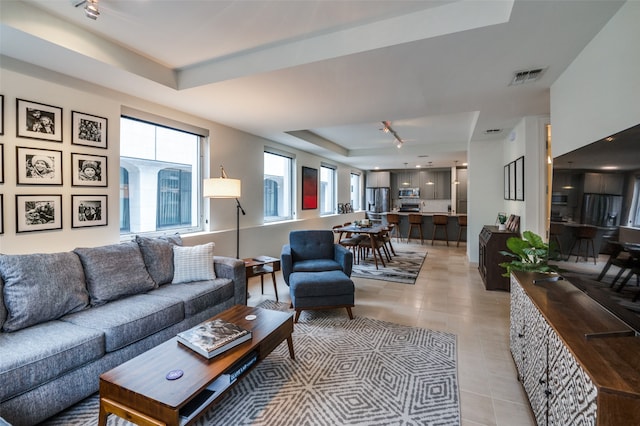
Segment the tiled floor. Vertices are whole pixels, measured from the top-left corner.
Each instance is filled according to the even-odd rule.
[[[428,254],[415,285],[411,285],[355,278],[356,290],[356,304],[353,315],[375,318],[396,323],[451,332],[457,335],[458,340],[459,380],[463,426],[487,425],[508,426],[522,426],[535,425],[525,393],[517,380],[514,364],[509,351],[509,293],[485,290],[476,265],[468,263],[466,256],[466,248],[463,244],[457,249],[454,244],[447,247],[441,241],[432,246],[425,244]],[[249,284],[250,298],[247,304],[255,306],[265,299],[274,299],[273,288],[268,275],[265,279],[265,295],[260,295],[260,278],[252,278]],[[288,289],[279,272],[277,278],[280,301],[289,303]],[[393,241],[395,245],[407,245]]]

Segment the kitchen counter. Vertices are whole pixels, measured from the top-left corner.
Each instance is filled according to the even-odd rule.
[[[457,214],[453,214],[445,212],[403,212],[397,211],[395,212],[391,212],[381,213],[383,224],[387,224],[386,215],[389,213],[398,214],[399,218],[399,230],[401,238],[406,239],[409,227],[408,218],[409,214],[420,214],[422,217],[422,231],[425,242],[432,239],[433,233],[433,215],[446,215],[450,217],[447,226],[447,230],[448,240],[453,242],[457,241],[458,233],[459,229],[458,225]],[[412,241],[419,240],[419,235],[417,238],[417,233],[415,230],[412,236]],[[466,241],[466,227],[460,240],[462,241]],[[438,238],[443,238],[442,230],[438,230]]]
[[[594,250],[596,254],[600,253],[605,254],[609,254],[609,248],[607,242],[611,240],[616,241],[618,240],[618,226],[606,227],[596,226],[597,232],[594,241]],[[559,237],[562,250],[566,259],[568,253],[575,241],[575,237],[576,229],[586,225],[575,222],[557,222],[553,221],[550,223],[559,225],[562,227],[562,231]],[[585,252],[585,243],[580,251],[583,255]],[[575,247],[573,257],[578,249],[578,247]]]

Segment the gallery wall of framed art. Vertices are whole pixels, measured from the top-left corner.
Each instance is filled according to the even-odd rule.
[[[504,200],[524,201],[524,156],[522,156],[504,166]]]
[[[26,237],[35,232],[58,232],[66,227],[76,230],[108,225],[108,200],[110,192],[108,177],[108,118],[65,105],[60,106],[53,97],[28,95],[22,96],[12,96],[2,93],[0,100],[0,234]]]

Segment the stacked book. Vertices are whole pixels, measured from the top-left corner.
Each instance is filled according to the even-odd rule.
[[[212,319],[204,322],[188,330],[177,334],[177,340],[182,344],[209,359],[238,345],[252,338],[252,332],[242,328],[234,324],[221,319]]]

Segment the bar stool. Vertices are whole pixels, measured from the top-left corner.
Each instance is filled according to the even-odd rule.
[[[576,262],[578,261],[583,241],[587,242],[586,243],[585,254],[585,260],[588,260],[589,254],[588,249],[590,243],[592,250],[592,254],[594,261],[594,265],[598,262],[595,254],[594,243],[594,239],[598,229],[594,226],[578,226],[576,233],[576,238],[570,251],[569,252],[569,257],[570,257],[577,243],[578,245],[578,250],[576,256]]]
[[[438,228],[443,228],[445,235],[445,240],[448,247],[448,233],[447,228],[449,216],[445,215],[433,215],[433,225],[432,246],[436,238],[436,233]]]
[[[407,243],[409,242],[413,229],[418,229],[422,245],[424,242],[422,227],[422,215],[418,214],[409,214],[408,217],[409,224],[409,228],[407,236]]]
[[[560,239],[560,235],[562,235],[564,228],[563,224],[554,223],[550,223],[549,233],[550,241],[556,245],[560,256],[560,260],[565,260]]]
[[[389,233],[391,237],[393,233],[395,233],[396,239],[397,243],[398,242],[400,237],[399,222],[399,215],[394,213],[389,213],[385,216],[391,232]]]
[[[463,229],[463,227],[466,233],[467,223],[467,215],[459,215],[458,217],[457,215],[458,226],[459,230],[458,228],[457,246],[458,248],[460,242]]]

